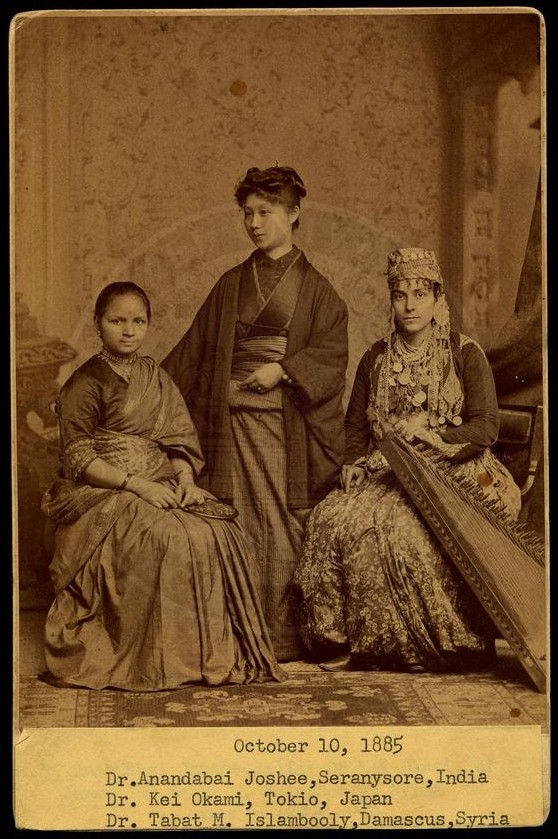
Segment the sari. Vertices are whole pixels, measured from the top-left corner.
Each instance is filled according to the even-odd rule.
[[[100,356],[94,356],[76,371],[61,390],[58,400],[62,469],[43,499],[43,512],[56,523],[56,546],[50,569],[56,595],[46,620],[46,663],[53,678],[64,684],[100,689],[109,687],[140,691],[168,689],[191,683],[240,684],[284,678],[273,655],[258,596],[257,570],[238,522],[204,518],[189,509],[159,509],[130,491],[91,487],[82,476],[88,464],[97,456],[135,476],[176,486],[176,478],[169,457],[185,459],[197,476],[203,466],[196,432],[180,393],[165,372],[150,357],[135,358],[128,382]]]

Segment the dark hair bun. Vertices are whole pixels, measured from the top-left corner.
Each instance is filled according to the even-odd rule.
[[[237,185],[235,191],[235,198],[241,206],[249,194],[255,193],[272,196],[285,200],[290,204],[298,206],[301,199],[306,196],[307,192],[301,177],[293,168],[285,166],[276,166],[261,170],[257,167],[250,167],[245,176]]]

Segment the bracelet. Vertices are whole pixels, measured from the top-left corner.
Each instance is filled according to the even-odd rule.
[[[294,381],[285,371],[282,376],[282,381],[286,384],[291,385],[295,382]]]
[[[125,478],[121,485],[116,488],[120,491],[124,490],[133,476],[129,473],[127,473]]]

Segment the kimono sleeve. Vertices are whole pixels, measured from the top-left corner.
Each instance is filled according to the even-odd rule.
[[[346,305],[331,287],[321,289],[311,313],[310,333],[304,347],[286,355],[280,363],[296,384],[287,391],[298,409],[304,410],[314,407],[330,399],[344,389],[346,368],[348,359],[348,314]]]
[[[213,374],[217,360],[221,318],[227,314],[222,311],[223,299],[227,286],[228,271],[218,282],[210,292],[193,319],[192,323],[175,346],[160,363],[161,368],[165,370],[177,386],[187,404],[190,405],[196,402],[198,392],[207,388],[207,383],[202,380]]]

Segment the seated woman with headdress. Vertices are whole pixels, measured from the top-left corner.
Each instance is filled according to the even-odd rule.
[[[203,464],[197,434],[181,394],[168,375],[150,357],[137,354],[149,327],[151,308],[145,292],[132,282],[108,284],[100,293],[95,306],[95,320],[102,343],[101,350],[77,369],[63,386],[58,399],[62,470],[43,500],[43,511],[56,523],[56,548],[50,568],[56,596],[46,619],[46,679],[58,685],[147,691],[174,688],[187,683],[239,684],[285,678],[276,664],[258,597],[257,569],[232,510],[195,485]]]
[[[443,455],[453,476],[472,479],[482,490],[486,501],[500,502],[512,518],[518,516],[521,494],[511,476],[490,450],[498,435],[498,405],[491,371],[482,348],[470,337],[451,330],[443,280],[434,252],[417,247],[398,250],[388,256],[387,272],[394,325],[387,336],[373,344],[360,360],[346,416],[346,458],[341,474],[342,489],[331,492],[314,510],[309,519],[303,552],[295,576],[302,636],[307,648],[319,659],[332,658],[325,668],[436,670],[485,666],[494,660],[496,628],[433,535],[374,442],[374,420],[380,417],[407,441],[420,440]]]

